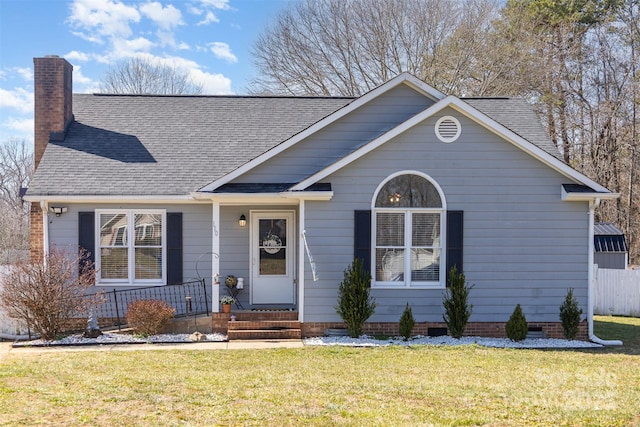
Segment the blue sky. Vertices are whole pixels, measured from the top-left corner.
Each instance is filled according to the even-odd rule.
[[[166,61],[185,70],[198,82],[203,83],[205,94],[244,94],[249,81],[256,75],[249,51],[262,29],[272,21],[279,11],[287,7],[289,0],[155,0],[134,1],[119,0],[0,0],[0,144],[12,138],[33,140],[33,58],[54,54],[65,58],[74,66],[73,89],[76,93],[96,93],[101,78],[110,65],[133,56],[142,55],[155,61]]]

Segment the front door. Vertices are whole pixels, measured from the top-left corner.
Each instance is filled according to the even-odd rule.
[[[294,233],[294,211],[272,211],[268,212],[251,212],[251,269],[252,273],[251,282],[251,294],[252,304],[294,304],[294,290],[295,286],[294,275],[295,242]]]

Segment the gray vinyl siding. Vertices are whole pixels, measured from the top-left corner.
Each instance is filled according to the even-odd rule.
[[[221,206],[220,243],[220,272],[221,278],[220,295],[226,295],[227,291],[224,285],[224,279],[228,274],[244,278],[244,288],[237,297],[244,308],[250,308],[251,282],[250,259],[251,254],[250,247],[250,234],[251,230],[250,211],[276,211],[280,210],[295,211],[297,216],[297,206],[280,205],[276,206],[262,205],[249,205],[247,206]],[[243,228],[239,227],[238,222],[239,217],[244,214],[247,220],[247,226]],[[297,248],[290,253],[295,259],[297,255]],[[297,263],[294,263],[296,269]]]
[[[98,209],[163,209],[167,212],[183,212],[183,277],[184,281],[200,278],[205,278],[207,285],[211,284],[211,244],[212,240],[211,223],[211,205],[207,204],[80,204],[58,203],[68,207],[68,212],[59,217],[49,214],[49,240],[51,246],[74,248],[78,246],[78,212],[92,212]],[[131,286],[123,287],[101,287],[101,289],[110,289],[131,288]]]
[[[528,321],[558,321],[558,310],[568,288],[572,288],[586,314],[588,261],[588,208],[586,203],[563,202],[560,198],[560,185],[570,181],[521,150],[451,110],[429,119],[323,180],[332,184],[335,197],[329,202],[307,202],[305,228],[321,280],[313,283],[307,270],[305,277],[305,321],[339,321],[334,308],[343,271],[353,259],[353,210],[370,209],[375,188],[391,174],[404,170],[416,170],[431,176],[444,191],[448,210],[464,210],[464,270],[468,281],[476,286],[471,293],[471,302],[474,306],[471,321],[506,321],[517,304],[521,304]],[[394,289],[372,289],[372,295],[377,301],[376,312],[370,321],[397,322],[408,301],[418,321],[442,321],[442,290]],[[454,115],[462,123],[462,134],[458,141],[446,145],[436,139],[433,128],[437,119],[443,115]]]
[[[403,84],[376,98],[319,131],[234,181],[238,183],[273,182],[297,182],[338,160],[363,145],[433,104],[432,101],[408,86]]]
[[[168,212],[183,212],[183,281],[204,278],[208,287],[207,292],[211,296],[212,275],[216,273],[211,271],[212,247],[212,206],[208,204],[79,204],[58,203],[68,207],[68,212],[58,217],[49,214],[49,227],[50,245],[75,250],[78,244],[78,212],[91,211],[98,209],[164,209]],[[297,206],[220,206],[220,254],[219,252],[221,285],[219,290],[221,296],[227,293],[223,280],[228,275],[245,278],[245,286],[238,296],[240,302],[245,308],[249,307],[251,285],[250,272],[250,226],[241,229],[238,224],[238,219],[243,213],[249,221],[251,210],[292,210],[297,212]],[[126,289],[132,286],[100,286],[100,289]],[[297,257],[297,250],[291,255]]]

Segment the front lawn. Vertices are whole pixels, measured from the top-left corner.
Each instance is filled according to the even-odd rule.
[[[493,349],[474,346],[452,347],[417,346],[375,348],[309,347],[297,349],[196,351],[70,352],[12,353],[0,362],[0,423],[11,425],[261,425],[542,425],[609,426],[640,425],[640,356],[629,351],[590,350],[572,351]],[[630,326],[625,318],[599,318],[597,328],[611,327],[601,338],[623,338],[614,335]],[[632,339],[640,337],[640,319],[631,320]]]

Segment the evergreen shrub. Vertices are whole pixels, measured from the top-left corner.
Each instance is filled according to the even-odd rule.
[[[581,316],[583,312],[579,307],[578,303],[573,294],[573,290],[571,287],[568,291],[564,301],[560,307],[560,315],[559,315],[561,322],[564,336],[568,339],[575,339],[578,333]]]
[[[399,330],[400,334],[406,342],[411,336],[412,332],[415,325],[415,319],[412,313],[412,310],[408,303],[407,303],[404,311],[400,319],[399,326]]]
[[[473,304],[469,304],[469,294],[474,285],[468,286],[464,273],[458,271],[456,266],[453,266],[449,273],[448,286],[445,292],[443,303],[445,311],[443,318],[447,325],[451,336],[458,339],[462,336],[467,323],[472,313]]]
[[[338,304],[335,308],[338,315],[343,319],[346,328],[350,336],[356,338],[362,335],[363,326],[367,319],[374,313],[376,305],[375,300],[370,297],[370,288],[371,276],[369,272],[365,270],[361,259],[356,258],[347,268],[344,272],[344,276],[343,280],[340,284],[338,292]]]
[[[521,341],[525,339],[527,335],[528,331],[528,324],[525,316],[519,303],[517,305],[505,326],[507,337],[513,341]]]

